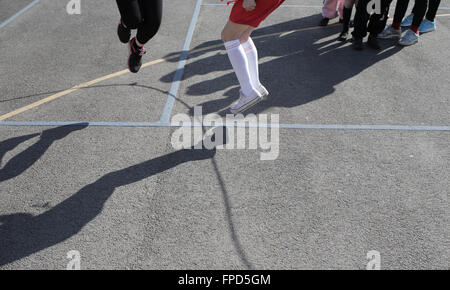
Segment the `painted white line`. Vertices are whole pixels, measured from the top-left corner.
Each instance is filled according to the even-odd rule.
[[[29,4],[22,9],[18,12],[5,21],[0,24],[0,29],[2,28],[11,22],[19,16],[25,12],[36,4],[40,2],[40,0],[35,0]]]
[[[286,8],[292,7],[299,8],[322,8],[322,6],[316,5],[308,5],[290,4],[283,4],[279,7],[281,8],[285,7]],[[206,4],[202,4],[202,6],[230,6],[230,8],[233,4],[228,5],[223,3],[204,3]]]
[[[316,9],[318,8],[320,9],[324,6],[320,5],[310,5],[292,4],[284,4],[279,7],[281,8],[312,8]],[[201,5],[204,6],[232,6],[232,4],[228,5],[224,3],[205,3]],[[439,10],[450,10],[450,7],[439,7]],[[390,5],[395,6],[395,2]]]
[[[196,6],[193,14],[189,28],[187,33],[185,42],[180,57],[178,66],[168,95],[166,103],[164,107],[163,112],[160,118],[160,122],[168,122],[170,118],[172,110],[179,88],[184,72],[185,67],[189,53],[190,46],[198,19],[201,7],[203,0],[197,0]]]
[[[236,123],[222,124],[226,127],[268,128],[276,127],[282,129],[324,130],[370,131],[443,131],[450,132],[450,126],[419,126],[397,125],[350,125],[328,124],[273,124],[275,125],[268,124],[264,125],[252,123],[245,123]],[[32,127],[36,126],[41,127],[68,126],[66,125],[79,126],[102,127],[216,127],[221,126],[220,124],[187,122],[182,124],[165,122],[87,122],[83,121],[65,122],[26,122],[4,121],[0,123],[0,127]]]

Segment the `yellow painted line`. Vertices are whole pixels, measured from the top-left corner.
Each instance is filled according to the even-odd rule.
[[[0,121],[3,121],[7,119],[27,111],[34,108],[62,97],[79,90],[80,89],[88,87],[103,81],[123,75],[129,73],[129,69],[127,69],[107,75],[98,78],[78,85],[66,90],[57,93],[25,106],[0,116]],[[296,32],[319,29],[323,29],[325,27],[309,27],[290,31],[286,32],[279,32],[263,35],[257,36],[253,38],[255,39],[265,38],[280,35],[280,37]],[[143,64],[142,67],[143,68],[158,64],[164,62],[170,61],[178,59],[178,55],[173,56],[175,57],[169,58],[163,58],[151,61]],[[219,44],[197,49],[192,50],[191,53],[200,52],[216,48],[224,47],[222,43],[219,43]],[[327,27],[332,27],[338,24],[334,24]]]
[[[129,69],[124,70],[107,75],[78,85],[66,90],[62,91],[40,100],[20,108],[6,114],[0,116],[0,121],[2,121],[22,113],[29,110],[37,107],[41,105],[49,102],[76,91],[80,89],[85,88],[103,81],[129,73]],[[166,59],[160,59],[149,62],[142,65],[143,68],[160,63],[166,61]]]
[[[442,14],[438,15],[435,16],[439,17],[446,17],[450,16],[450,14]]]

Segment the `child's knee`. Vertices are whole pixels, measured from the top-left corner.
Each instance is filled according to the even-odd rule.
[[[227,36],[225,28],[224,28],[221,33],[221,38],[223,42],[227,42]]]
[[[249,36],[248,34],[244,34],[240,36],[239,40],[241,43],[245,43],[249,40]]]
[[[227,27],[226,27],[222,30],[221,34],[221,38],[223,42],[227,42],[232,41],[240,38],[235,35],[234,35],[233,31]]]
[[[253,28],[249,28],[241,34],[239,38],[240,42],[242,43],[246,43],[248,41],[253,30]]]

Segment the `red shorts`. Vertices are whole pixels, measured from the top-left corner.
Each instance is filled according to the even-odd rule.
[[[230,21],[239,24],[245,25],[249,25],[256,28],[262,21],[282,4],[286,0],[256,0],[256,8],[252,11],[247,11],[242,7],[243,3],[243,0],[237,0],[234,4],[231,13],[230,17]]]

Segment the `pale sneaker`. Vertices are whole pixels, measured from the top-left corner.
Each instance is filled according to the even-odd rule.
[[[418,42],[419,40],[419,36],[418,32],[417,34],[410,29],[408,29],[408,30],[404,36],[400,39],[399,44],[403,46],[409,46],[414,44]]]
[[[397,29],[399,30],[393,28],[392,25],[388,25],[377,37],[380,39],[400,39],[401,37],[401,33],[402,33],[401,29]]]
[[[258,89],[257,89],[263,100],[266,100],[269,94],[268,90],[261,84]]]
[[[236,114],[242,113],[244,111],[250,108],[258,103],[262,100],[262,97],[258,94],[252,96],[248,96],[244,95],[242,91],[240,91],[240,97],[238,101],[232,105],[230,109],[231,113]]]

